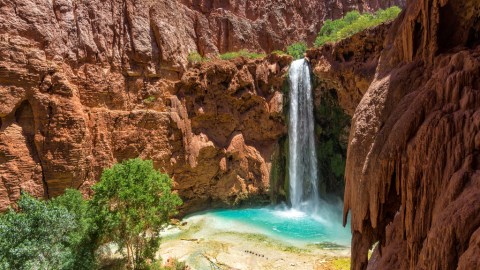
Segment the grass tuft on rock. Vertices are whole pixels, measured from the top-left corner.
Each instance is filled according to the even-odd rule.
[[[262,53],[250,52],[247,50],[242,50],[234,52],[229,52],[219,55],[220,59],[225,60],[229,60],[237,58],[242,57],[250,59],[257,59],[264,58],[266,55]]]

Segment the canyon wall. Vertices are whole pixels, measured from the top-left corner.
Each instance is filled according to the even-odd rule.
[[[44,50],[48,59],[58,58],[74,66],[79,62],[100,63],[121,69],[125,72],[143,72],[162,76],[171,75],[184,71],[187,65],[187,54],[197,51],[203,55],[214,56],[219,53],[244,49],[267,53],[298,41],[312,42],[326,19],[340,18],[345,12],[355,9],[360,10],[374,10],[396,4],[403,7],[405,0],[391,0],[387,1],[369,0],[364,1],[338,0],[320,1],[284,0],[280,1],[262,0],[223,1],[209,0],[141,0],[82,1],[62,0],[49,1],[43,0],[1,0],[0,5],[0,35],[8,34],[27,38],[31,44]]]
[[[408,2],[407,7],[391,28],[373,80],[355,111],[350,134],[346,168],[345,217],[350,213],[352,233],[352,269],[480,269],[479,245],[480,241],[480,39],[480,2],[471,0],[422,0]],[[368,251],[376,241],[378,243],[369,262],[367,258]]]
[[[233,205],[257,195],[264,196],[269,187],[270,157],[277,139],[285,134],[282,111],[282,93],[283,75],[291,59],[273,55],[269,58],[255,61],[240,59],[233,61],[216,61],[193,67],[177,82],[143,74],[124,74],[97,65],[85,64],[76,70],[62,61],[48,60],[44,52],[18,37],[9,37],[0,41],[0,93],[2,100],[0,107],[1,123],[0,140],[0,204],[3,209],[18,198],[22,189],[37,196],[50,197],[62,194],[65,188],[79,188],[89,194],[89,187],[98,180],[102,170],[118,161],[139,156],[154,161],[155,166],[175,179],[175,187],[186,201],[185,208],[191,210],[195,207],[207,207],[211,204]]]
[[[404,1],[234,1],[188,1],[146,0],[140,1],[0,0],[0,209],[4,209],[17,199],[22,189],[40,197],[51,197],[61,194],[65,188],[79,188],[88,194],[90,186],[98,180],[102,169],[124,159],[138,156],[153,159],[156,167],[171,175],[179,192],[186,201],[185,209],[193,211],[195,206],[230,205],[253,199],[265,200],[269,186],[271,160],[278,152],[277,141],[285,136],[282,84],[290,58],[273,55],[258,61],[235,60],[230,62],[216,61],[192,67],[187,60],[187,54],[196,51],[209,55],[244,48],[267,52],[301,39],[312,41],[325,19],[339,17],[350,9],[370,10],[395,4],[402,5]]]
[[[282,93],[283,75],[290,61],[289,57],[272,57],[256,61],[236,60],[231,62],[216,61],[190,68],[188,72],[173,64],[179,51],[167,51],[168,46],[182,40],[175,31],[161,37],[170,39],[160,51],[153,41],[146,42],[144,32],[159,36],[147,25],[129,22],[128,7],[119,2],[86,2],[82,4],[66,1],[1,1],[0,9],[0,208],[4,209],[18,198],[21,189],[40,197],[50,197],[60,195],[65,188],[79,188],[89,194],[89,187],[97,181],[102,170],[116,162],[137,156],[154,160],[155,166],[173,177],[180,194],[186,201],[185,209],[204,208],[212,204],[231,205],[256,196],[263,200],[269,185],[270,155],[278,138],[285,134],[282,116]],[[140,33],[129,27],[139,27]],[[164,5],[173,3],[165,0]]]
[[[374,11],[380,8],[384,9],[394,5],[403,7],[406,0],[362,0],[358,1],[346,0],[307,1],[301,0],[220,0],[180,0],[186,6],[200,13],[199,17],[208,27],[210,38],[209,43],[214,47],[199,46],[199,52],[206,54],[220,52],[235,51],[241,49],[270,52],[276,49],[283,49],[294,42],[303,41],[312,44],[326,19],[337,19],[341,17],[347,12],[352,10],[367,11]]]

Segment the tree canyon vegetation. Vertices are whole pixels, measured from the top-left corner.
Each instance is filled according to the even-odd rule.
[[[476,0],[277,0],[109,0],[0,0],[0,269],[356,269],[480,269],[480,2]]]

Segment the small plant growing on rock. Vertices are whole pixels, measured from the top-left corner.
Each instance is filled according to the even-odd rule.
[[[152,96],[149,96],[149,97],[143,100],[143,104],[144,103],[148,105],[152,103],[156,100],[156,97]]]
[[[287,55],[287,53],[283,51],[279,50],[276,50],[272,52],[272,54],[283,55]]]
[[[189,63],[194,64],[201,63],[207,61],[207,59],[203,57],[197,52],[193,52],[188,55],[187,59]]]
[[[241,51],[233,52],[228,52],[220,55],[220,59],[225,60],[229,60],[237,58],[242,57],[250,59],[255,59],[264,58],[266,55],[262,53],[250,52],[246,50],[239,50]]]

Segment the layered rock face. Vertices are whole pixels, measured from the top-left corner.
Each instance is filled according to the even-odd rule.
[[[186,202],[185,208],[191,210],[194,206],[207,207],[213,203],[234,204],[253,196],[266,194],[269,185],[270,157],[277,139],[285,134],[282,116],[282,97],[281,88],[290,58],[273,56],[265,60],[251,61],[239,59],[234,62],[218,61],[192,68],[177,82],[136,74],[124,75],[116,70],[86,63],[76,70],[62,61],[48,60],[43,50],[31,46],[26,39],[10,36],[0,41],[0,93],[2,100],[0,107],[1,124],[0,137],[0,204],[3,209],[18,198],[21,189],[39,196],[51,197],[61,194],[65,188],[79,188],[88,193],[89,187],[98,180],[102,170],[116,162],[138,156],[153,160],[156,167],[172,176],[180,193]]]
[[[480,239],[480,164],[480,2],[467,0],[422,1],[409,1],[406,10],[394,24],[386,41],[374,79],[355,111],[350,135],[346,171],[345,216],[350,212],[353,236],[352,245],[352,269],[476,269],[480,267],[479,247]],[[379,241],[371,259],[367,261],[368,248]]]
[[[140,1],[0,0],[0,190],[0,209],[4,208],[18,198],[21,188],[37,196],[51,197],[62,193],[66,187],[80,188],[87,193],[104,168],[124,159],[137,156],[153,159],[156,166],[173,176],[180,194],[188,201],[186,208],[192,209],[194,204],[208,207],[208,202],[232,204],[255,195],[264,195],[268,187],[271,155],[279,138],[285,135],[282,113],[282,91],[283,75],[290,59],[273,57],[260,61],[215,62],[188,69],[187,54],[194,51],[212,55],[222,52],[247,48],[258,51],[280,49],[291,42],[304,39],[312,41],[324,19],[335,18],[352,9],[367,10],[397,4],[402,5],[404,0],[392,1],[197,1]]]
[[[212,56],[224,52],[245,49],[268,52],[277,49],[281,49],[294,42],[303,40],[312,42],[326,19],[338,18],[346,12],[354,9],[363,10],[373,10],[390,6],[394,4],[402,6],[405,0],[380,1],[376,0],[360,1],[341,0],[317,1],[284,0],[280,1],[262,0],[223,1],[209,0],[170,0],[114,1],[28,0],[3,0],[0,4],[0,32],[29,38],[34,46],[44,49],[48,58],[60,57],[69,63],[86,62],[104,63],[133,72],[144,72],[137,67],[140,62],[147,73],[158,75],[170,71],[182,72],[187,64],[187,55],[191,52],[197,51],[204,55]]]
[[[88,42],[87,34],[93,29],[84,29],[77,24],[64,24],[76,28],[70,31],[62,27],[62,20],[74,20],[75,16],[52,13],[51,19],[46,12],[71,12],[66,8],[44,7],[27,2],[8,5],[3,2],[1,7],[0,66],[0,179],[0,205],[3,210],[18,198],[21,188],[37,196],[51,197],[61,194],[65,188],[79,188],[88,193],[89,187],[97,181],[102,170],[116,162],[138,156],[154,160],[156,167],[172,176],[180,193],[186,202],[185,209],[192,210],[194,206],[207,207],[212,203],[233,204],[256,195],[265,195],[269,182],[270,155],[278,138],[286,133],[282,118],[282,102],[281,85],[290,57],[273,57],[257,61],[213,62],[190,69],[180,80],[177,72],[159,65],[152,69],[152,62],[141,62],[142,54],[139,50],[129,50],[123,40],[115,29],[103,39],[93,38],[91,46],[105,45],[103,51],[86,45],[76,48],[77,42]],[[100,20],[102,13],[92,13],[98,23],[109,23],[106,19]],[[53,6],[67,3],[55,1]],[[90,18],[87,12],[82,18]],[[101,31],[113,30],[107,27]]]
[[[282,0],[278,1],[264,0],[180,0],[183,4],[199,12],[198,20],[209,26],[207,32],[211,33],[209,43],[214,47],[199,46],[199,52],[204,53],[235,51],[241,49],[270,52],[276,49],[282,49],[286,46],[299,41],[313,42],[325,20],[330,19],[337,19],[341,17],[347,12],[352,10],[371,11],[396,5],[405,6],[405,0],[391,0],[387,1],[369,0],[354,1],[348,0],[307,1],[301,0]]]

